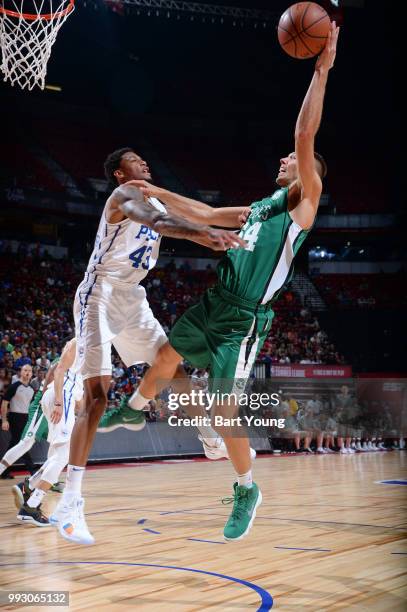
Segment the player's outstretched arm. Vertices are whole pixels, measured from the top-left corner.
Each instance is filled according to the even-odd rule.
[[[315,136],[319,128],[322,115],[323,105],[328,74],[334,63],[339,29],[334,22],[332,22],[325,48],[317,60],[312,80],[304,100],[297,120],[295,132],[295,149],[298,167],[299,178],[302,192],[300,205],[296,209],[296,214],[301,217],[300,224],[303,228],[311,227],[315,217],[322,189],[322,182],[315,168],[314,147]]]
[[[76,338],[72,338],[65,346],[62,352],[60,359],[56,365],[54,372],[54,389],[55,397],[53,409],[51,413],[51,422],[57,424],[61,419],[63,408],[63,388],[65,373],[74,364],[76,353]]]
[[[165,203],[170,211],[194,223],[204,223],[208,225],[215,226],[235,228],[239,228],[241,224],[240,216],[245,213],[251,212],[249,207],[227,207],[215,208],[197,200],[183,196],[152,184],[143,180],[135,180],[128,183],[138,187],[146,197],[155,197]]]
[[[129,218],[138,223],[142,223],[162,235],[175,238],[187,239],[217,251],[224,251],[230,248],[244,247],[246,243],[231,231],[214,229],[207,226],[196,225],[180,217],[160,212],[149,204],[145,202],[143,193],[136,186],[125,184],[117,188],[112,195],[113,202],[109,202],[111,209],[117,207]]]

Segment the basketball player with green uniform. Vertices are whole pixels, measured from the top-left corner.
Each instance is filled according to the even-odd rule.
[[[128,404],[138,410],[159,392],[158,380],[172,380],[177,364],[184,358],[197,368],[209,368],[211,380],[209,392],[236,392],[236,381],[248,379],[253,364],[270,330],[274,314],[272,306],[293,273],[294,259],[314,223],[322,190],[322,179],[326,173],[326,165],[322,157],[314,151],[314,139],[320,124],[328,73],[334,62],[339,28],[332,22],[326,46],[316,63],[314,74],[297,119],[295,134],[295,152],[281,159],[277,183],[280,188],[271,196],[253,204],[239,235],[248,243],[245,249],[229,249],[218,265],[218,283],[204,294],[199,304],[188,309],[175,324],[169,336],[169,342],[161,347],[153,364]],[[237,481],[234,485],[234,507],[224,530],[224,538],[229,541],[239,540],[248,533],[261,500],[260,488],[252,481],[251,464],[248,438],[228,436],[224,429],[220,431],[237,474]],[[181,215],[187,211],[189,220],[202,222],[211,208],[203,204],[153,186],[144,181],[134,181],[147,197],[152,195],[164,202],[169,209]]]
[[[53,375],[53,371],[56,367],[57,359],[51,365],[43,382],[40,388],[34,396],[29,406],[27,422],[21,435],[20,441],[16,445],[9,449],[0,461],[0,475],[9,467],[15,463],[22,455],[30,450],[36,441],[47,440],[48,434],[48,424],[40,404],[43,394]]]

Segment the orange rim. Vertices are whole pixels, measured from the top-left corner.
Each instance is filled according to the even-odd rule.
[[[32,14],[22,13],[15,11],[10,10],[0,6],[0,14],[18,18],[23,18],[27,20],[33,21],[39,19],[41,19],[49,21],[66,15],[71,12],[74,8],[74,0],[69,0],[69,4],[66,9],[54,13],[44,14],[45,15],[37,14]]]

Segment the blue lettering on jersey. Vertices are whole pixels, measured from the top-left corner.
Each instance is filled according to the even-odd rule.
[[[159,237],[160,235],[147,226],[145,225],[141,225],[140,228],[139,232],[135,237],[136,240],[142,236],[145,236],[148,240],[152,240],[156,241]]]

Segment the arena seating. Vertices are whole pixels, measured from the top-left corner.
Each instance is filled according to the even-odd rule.
[[[328,304],[337,307],[350,309],[355,308],[367,308],[374,309],[379,308],[394,309],[406,304],[407,300],[405,289],[406,283],[406,274],[401,272],[397,274],[334,274],[314,276],[313,281]]]
[[[63,341],[72,331],[72,307],[76,288],[83,276],[83,268],[68,261],[53,260],[39,247],[29,254],[22,243],[18,254],[0,253],[0,349],[0,368],[6,368],[5,377],[8,381],[15,370],[14,363],[25,346],[33,366],[44,350],[60,353]],[[321,329],[317,320],[307,309],[303,308],[293,292],[287,291],[275,306],[276,315],[271,332],[259,357],[260,360],[275,363],[301,362],[306,363],[343,363],[343,359]],[[216,281],[215,271],[211,268],[199,272],[192,270],[186,265],[177,269],[173,263],[164,268],[155,268],[144,281],[152,309],[167,332],[175,321],[191,304],[195,303],[204,290]],[[129,377],[135,374],[124,370],[124,366],[115,358],[118,375],[114,377],[114,388],[121,389],[131,388]],[[1,342],[5,335],[16,349],[14,356],[6,350]]]
[[[32,154],[28,148],[20,143],[15,142],[6,147],[0,147],[0,155],[1,175],[7,178],[7,186],[9,186],[11,176],[13,185],[33,189],[38,189],[48,192],[63,192],[64,188],[62,184],[54,177],[43,163]]]

